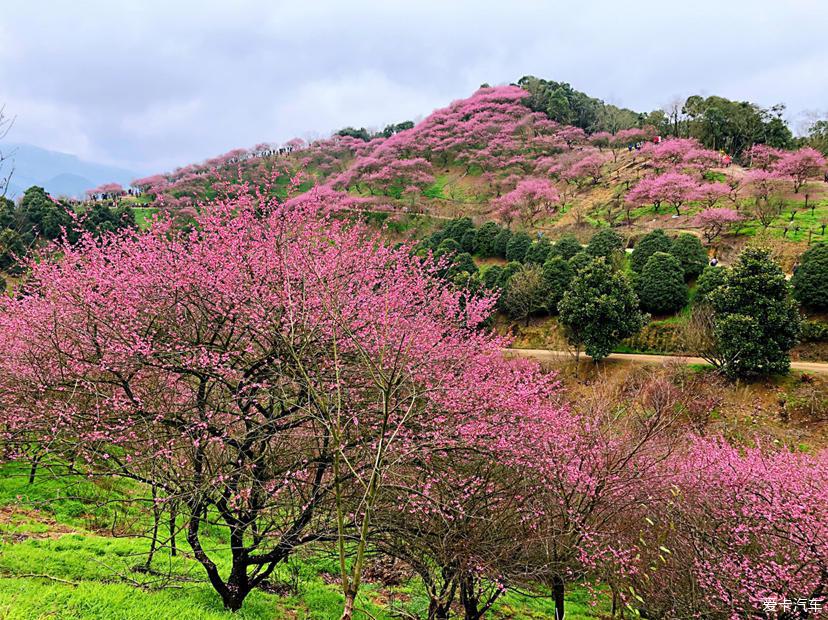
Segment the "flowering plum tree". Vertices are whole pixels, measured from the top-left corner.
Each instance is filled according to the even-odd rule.
[[[756,169],[770,170],[783,155],[785,151],[763,144],[756,144],[746,150],[743,156],[749,167]]]
[[[828,498],[824,482],[828,469],[825,451],[815,456],[756,448],[736,448],[719,439],[697,439],[670,461],[663,479],[651,488],[650,500],[637,521],[642,526],[629,532],[637,537],[638,569],[630,572],[633,589],[644,602],[637,607],[651,617],[670,617],[676,613],[707,617],[743,617],[746,613],[759,617],[775,610],[784,614],[783,600],[824,601],[828,582]]]
[[[713,207],[722,199],[731,195],[731,188],[727,183],[718,182],[705,183],[698,185],[691,198],[703,202],[709,208]]]
[[[579,182],[585,179],[589,179],[592,184],[596,184],[600,180],[602,173],[602,169],[606,161],[605,156],[599,153],[592,153],[586,155],[576,162],[566,170],[563,176],[566,180],[572,180]]]
[[[528,178],[519,182],[515,189],[502,196],[495,203],[498,215],[504,220],[508,222],[516,218],[520,220],[526,226],[534,225],[540,216],[551,214],[560,202],[560,194],[554,184],[546,179],[534,178]]]
[[[689,138],[675,138],[677,139],[665,140],[658,144],[650,143],[646,144],[642,150],[643,154],[649,157],[648,165],[658,171],[690,169],[695,170],[703,170],[715,164],[719,159],[716,152],[705,149],[697,140]]]
[[[797,193],[808,179],[816,177],[822,174],[828,166],[828,162],[820,152],[810,147],[805,147],[795,151],[785,152],[773,166],[773,170],[778,176],[792,179],[794,192]]]
[[[734,224],[742,220],[742,216],[736,211],[729,208],[708,208],[698,213],[693,220],[694,224],[702,229],[703,236],[708,243],[711,243],[725,231]]]
[[[681,215],[681,206],[694,199],[697,194],[699,184],[691,175],[675,172],[670,172],[652,177],[646,177],[637,183],[627,194],[626,201],[633,204],[644,204],[651,203],[657,208],[664,202],[669,203],[674,209],[677,215]]]
[[[276,206],[245,195],[212,206],[191,232],[177,232],[162,221],[146,235],[122,234],[60,247],[61,258],[33,263],[31,278],[14,298],[4,298],[0,310],[0,338],[5,351],[2,362],[2,426],[9,445],[34,438],[71,462],[78,473],[127,477],[151,486],[186,509],[186,538],[227,608],[234,609],[299,545],[315,540],[330,523],[338,531],[343,555],[345,530],[356,519],[357,556],[351,565],[342,560],[346,619],[352,614],[373,509],[393,450],[439,435],[443,415],[432,403],[450,387],[460,395],[471,357],[498,352],[501,342],[472,328],[490,313],[493,300],[472,298],[435,279],[405,248],[393,250],[377,242],[365,229],[329,218],[312,198]],[[223,576],[202,540],[206,518],[228,528],[232,566]]]
[[[119,183],[106,183],[85,191],[86,195],[91,199],[100,198],[104,199],[115,198],[124,194],[125,192],[124,188]]]

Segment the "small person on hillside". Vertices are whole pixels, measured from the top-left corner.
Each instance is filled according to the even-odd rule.
[[[718,260],[716,256],[714,255],[711,259],[709,263],[710,266],[712,267],[716,267],[718,264]]]

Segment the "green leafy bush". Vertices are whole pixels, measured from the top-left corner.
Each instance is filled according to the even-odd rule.
[[[707,253],[697,236],[687,233],[682,233],[675,239],[669,252],[678,259],[682,266],[685,280],[690,280],[699,276],[708,264]]]
[[[828,310],[828,243],[819,243],[808,249],[800,258],[800,264],[791,280],[794,297],[804,306],[818,310]]]
[[[640,273],[643,269],[648,259],[656,252],[663,252],[668,253],[671,251],[673,242],[665,233],[662,229],[656,229],[641,238],[636,244],[630,258],[630,264],[633,271]]]
[[[687,303],[688,291],[684,279],[684,270],[680,262],[675,256],[662,252],[656,252],[648,260],[641,273],[636,279],[636,289],[643,310],[656,314],[670,314],[679,310]]]

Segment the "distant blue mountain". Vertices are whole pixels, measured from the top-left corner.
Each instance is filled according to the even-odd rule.
[[[26,144],[19,144],[3,142],[2,147],[3,154],[10,159],[4,163],[4,175],[7,167],[14,167],[14,172],[7,193],[8,197],[13,198],[21,195],[29,186],[36,185],[43,187],[53,196],[81,196],[85,190],[106,182],[118,182],[125,186],[138,175],[129,170],[82,160],[74,155],[52,151]]]

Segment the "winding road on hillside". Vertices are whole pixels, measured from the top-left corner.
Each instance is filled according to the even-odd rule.
[[[619,353],[613,353],[605,360],[609,362],[620,361],[648,364],[659,364],[671,361],[686,364],[709,364],[704,358],[695,357],[663,355]],[[559,351],[540,349],[511,349],[506,349],[507,354],[533,358],[543,361],[558,361],[572,359],[572,355],[565,351]],[[821,362],[791,361],[791,369],[804,372],[813,373],[828,374],[828,363]],[[590,359],[588,355],[582,354],[583,359]]]

